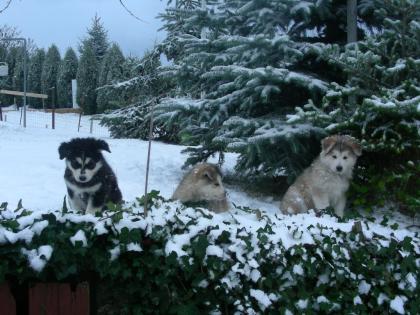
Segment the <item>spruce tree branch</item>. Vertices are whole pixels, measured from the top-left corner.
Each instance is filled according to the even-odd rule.
[[[362,78],[367,80],[384,86],[387,88],[394,88],[389,84],[388,84],[369,75],[364,72],[362,72],[359,70],[355,70],[344,62],[338,59],[339,58],[332,57],[328,55],[322,55],[322,58],[328,59],[328,60],[332,61],[341,66],[346,70],[349,71],[353,70],[354,71]],[[311,46],[306,44],[303,44],[304,48],[305,47],[311,48]]]
[[[8,0],[8,1],[5,6],[1,9],[0,10],[0,14],[4,12],[6,10],[7,10],[10,5],[12,1],[13,0]]]
[[[123,0],[119,0],[119,2],[123,7],[131,16],[140,21],[144,23],[148,23],[137,16],[124,4]]]

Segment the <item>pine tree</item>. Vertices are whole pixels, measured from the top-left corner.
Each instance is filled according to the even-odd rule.
[[[107,32],[104,27],[100,17],[96,13],[95,16],[92,20],[92,25],[87,31],[88,35],[82,42],[79,48],[81,54],[82,54],[87,44],[93,49],[96,60],[99,66],[108,49],[109,45],[108,37]]]
[[[109,127],[112,136],[116,137],[148,139],[149,135],[150,115],[151,106],[153,106],[158,98],[167,96],[173,87],[173,83],[169,80],[164,78],[159,75],[160,61],[160,51],[157,46],[155,49],[147,52],[140,60],[132,57],[126,59],[124,72],[125,80],[107,86],[107,91],[118,96],[122,103],[127,107],[114,111],[110,115],[103,118],[102,123]],[[169,142],[178,142],[177,133],[173,130],[177,128],[173,126],[167,128],[161,123],[155,121],[153,130],[154,139]]]
[[[17,46],[15,42],[11,41],[0,41],[0,62],[7,62],[9,66],[9,75],[4,77],[0,77],[0,86],[5,89],[12,89],[13,81],[13,71],[15,60],[16,48],[12,48]],[[0,25],[0,39],[4,38],[19,37],[20,33],[16,27],[12,27],[7,25]],[[14,99],[12,96],[4,94],[0,94],[0,104],[12,104]]]
[[[22,91],[24,86],[19,85],[20,77],[18,67],[19,69],[19,58],[21,54],[19,53],[20,48],[15,46],[7,48],[6,62],[8,65],[9,71],[9,75],[4,78],[4,88],[9,90]],[[16,104],[20,102],[17,97],[5,95],[3,98],[3,102],[6,104]]]
[[[328,91],[322,102],[318,105],[311,101],[305,106],[297,108],[297,113],[288,117],[291,123],[309,123],[315,128],[321,128],[331,133],[348,133],[361,140],[364,148],[364,155],[360,163],[364,168],[364,178],[358,178],[357,182],[362,188],[359,192],[367,192],[367,200],[373,200],[377,205],[380,200],[390,199],[399,203],[400,207],[418,209],[420,205],[420,196],[418,188],[420,184],[420,136],[419,131],[420,111],[420,64],[418,60],[420,53],[419,43],[420,35],[420,2],[411,0],[390,0],[386,1],[371,1],[363,8],[372,12],[377,21],[382,21],[382,28],[377,34],[343,50],[333,45],[327,52],[331,62],[347,71],[350,79],[342,84],[334,83]],[[348,101],[350,95],[356,98],[356,104],[352,105]]]
[[[41,48],[35,51],[30,58],[30,63],[28,73],[28,91],[35,93],[43,93],[41,86],[41,80],[43,65],[45,58],[45,50]],[[30,104],[35,108],[42,108],[42,100],[37,98],[32,98],[34,99],[30,99]]]
[[[319,141],[324,133],[321,128],[315,131],[309,124],[288,125],[285,116],[310,98],[316,103],[320,103],[331,81],[344,82],[346,75],[339,66],[331,65],[323,53],[327,47],[326,43],[345,41],[345,12],[337,14],[336,10],[346,5],[342,1],[228,0],[221,2],[208,0],[205,8],[200,4],[193,8],[180,8],[169,10],[163,16],[168,37],[164,44],[164,51],[174,60],[174,65],[167,68],[162,74],[176,79],[178,86],[177,97],[162,101],[158,108],[158,120],[180,127],[180,135],[185,143],[197,146],[186,151],[190,153],[189,164],[204,160],[217,152],[232,151],[241,154],[236,169],[243,174],[267,176],[277,176],[285,173],[292,178],[308,165],[319,150]],[[333,19],[336,27],[331,26]]]
[[[78,89],[77,96],[79,104],[87,114],[93,114],[97,112],[97,93],[96,91],[99,78],[100,68],[101,63],[108,49],[109,45],[107,36],[107,32],[104,28],[102,23],[100,17],[96,14],[92,21],[92,25],[88,30],[88,34],[86,38],[82,40],[79,48],[80,54],[80,61],[77,75],[78,81]],[[83,81],[79,83],[79,77]]]
[[[24,91],[24,51],[22,46],[14,45],[9,47],[7,53],[6,60],[5,60],[8,65],[9,69],[9,75],[3,79],[3,88],[12,90],[17,91]],[[16,104],[20,106],[23,105],[23,98],[15,96],[10,96],[5,98],[7,104]],[[27,58],[27,64],[29,61]]]
[[[72,101],[72,80],[76,78],[78,66],[78,60],[76,54],[72,48],[68,48],[62,61],[58,78],[58,90],[57,88],[58,96],[58,102],[59,106],[64,107],[71,107]]]
[[[84,48],[79,60],[79,64],[76,78],[78,86],[77,93],[77,98],[79,106],[82,108],[85,114],[95,114],[97,110],[96,98],[97,76],[97,61],[93,47],[89,43],[85,43]]]
[[[61,59],[59,51],[56,45],[53,44],[48,50],[46,54],[41,76],[41,84],[42,92],[49,96],[45,103],[47,107],[57,106],[57,82]]]
[[[109,84],[115,83],[122,80],[124,75],[124,67],[125,59],[118,45],[114,43],[109,49],[102,60],[98,83],[98,93],[97,99],[98,107],[98,112],[103,112],[110,109],[121,107],[122,103],[123,103],[122,99],[115,89],[111,88]]]

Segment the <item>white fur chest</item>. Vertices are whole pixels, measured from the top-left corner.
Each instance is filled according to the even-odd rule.
[[[102,185],[102,183],[98,183],[92,186],[86,187],[80,187],[66,180],[65,180],[67,187],[71,189],[75,194],[83,194],[87,193],[88,194],[92,194],[98,191]]]
[[[337,176],[334,176],[331,181],[327,184],[326,188],[326,192],[331,206],[335,207],[343,198],[345,198],[346,191],[348,190],[349,184],[348,180],[345,178]]]
[[[329,201],[329,205],[334,207],[338,203],[344,198],[345,198],[345,194],[349,187],[349,181],[346,177],[336,173],[327,170],[321,167],[318,170],[319,183],[318,184],[320,189]]]
[[[69,199],[70,202],[72,207],[78,210],[83,211],[87,210],[89,202],[90,198],[91,200],[91,195],[98,191],[102,185],[102,183],[98,183],[92,186],[88,187],[80,187],[66,180],[65,180],[67,187],[73,191],[73,197]]]

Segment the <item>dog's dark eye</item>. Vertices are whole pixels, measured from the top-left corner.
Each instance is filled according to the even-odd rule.
[[[89,163],[85,164],[85,168],[89,169],[93,169],[95,166],[96,165],[92,162],[87,162]]]
[[[71,166],[76,169],[80,168],[81,166],[81,164],[79,162],[75,161],[71,161]]]
[[[347,158],[347,156],[344,156],[343,159],[346,160]]]
[[[335,159],[337,159],[337,156],[335,155],[331,156]]]
[[[219,183],[214,183],[214,185],[218,187],[219,185],[220,187]]]

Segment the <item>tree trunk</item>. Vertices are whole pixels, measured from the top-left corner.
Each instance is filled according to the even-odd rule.
[[[347,43],[357,42],[357,0],[347,0]]]
[[[352,43],[357,41],[357,0],[347,0],[347,44]],[[352,94],[350,95],[349,96],[348,101],[350,105],[355,105],[356,103],[356,95]],[[349,77],[349,82],[351,82],[353,78]]]

